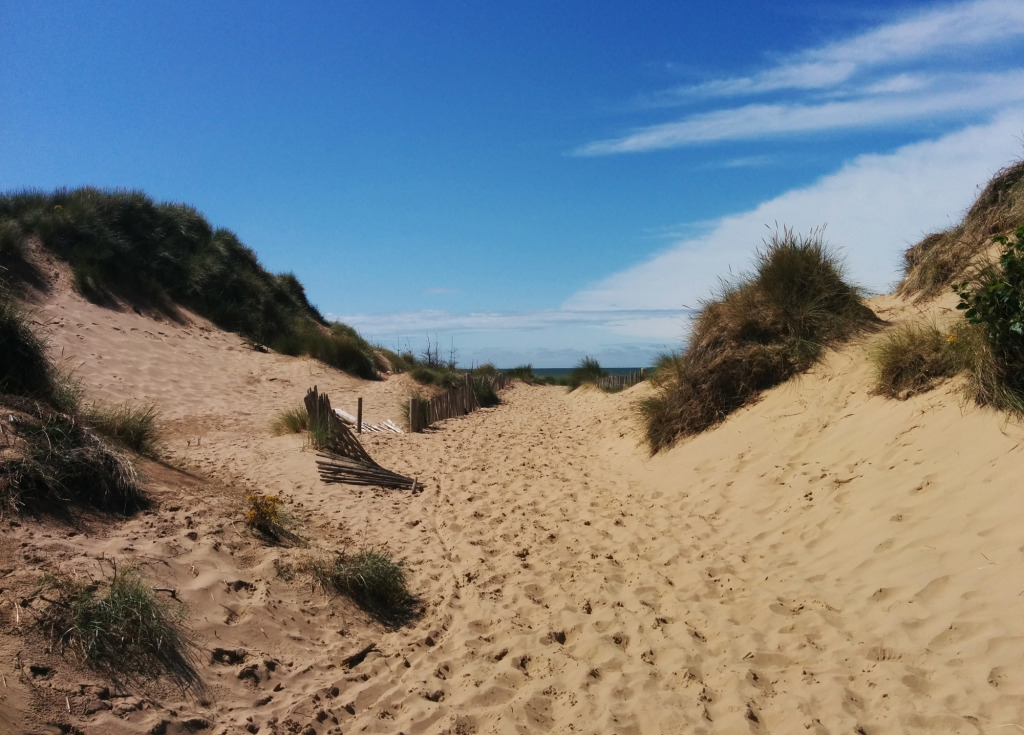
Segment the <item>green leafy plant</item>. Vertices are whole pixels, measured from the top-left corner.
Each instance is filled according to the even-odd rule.
[[[47,578],[44,599],[48,605],[40,620],[43,629],[56,642],[71,649],[86,665],[120,678],[150,678],[160,671],[184,689],[200,682],[195,666],[196,647],[182,625],[187,611],[184,605],[160,597],[135,566],[115,567],[112,576],[98,584],[81,582],[66,576]]]
[[[985,328],[994,351],[1008,366],[1024,364],[1024,224],[1015,229],[1015,242],[1011,242],[1003,235],[995,236],[994,241],[1004,246],[998,267],[984,270],[974,282],[966,281],[954,285],[953,290],[961,299],[956,309],[962,310],[969,323],[981,325]]]
[[[961,298],[957,308],[961,310],[969,323],[984,330],[988,349],[988,355],[980,355],[976,363],[982,368],[974,370],[974,382],[978,388],[977,401],[1024,413],[1024,225],[1019,225],[1014,232],[1014,242],[1001,235],[994,238],[1004,249],[997,264],[979,270],[973,278],[954,285],[953,290]]]

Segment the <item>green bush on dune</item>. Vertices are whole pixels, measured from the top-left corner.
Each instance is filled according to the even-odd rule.
[[[734,283],[724,283],[716,298],[704,302],[695,319],[687,350],[681,354],[662,356],[652,373],[653,394],[637,405],[651,452],[669,447],[680,437],[704,431],[755,398],[761,392],[812,366],[826,345],[846,337],[875,317],[864,304],[860,290],[845,281],[841,264],[835,253],[825,246],[818,231],[805,238],[784,229],[774,235],[755,259],[755,273]]]
[[[182,203],[157,203],[140,191],[85,188],[56,190],[52,193],[25,191],[0,195],[0,264],[22,259],[24,238],[34,236],[71,267],[76,289],[92,301],[108,304],[118,299],[173,314],[173,303],[186,306],[224,329],[240,333],[258,344],[271,346],[286,354],[304,354],[369,380],[378,376],[374,349],[347,325],[329,324],[306,296],[304,288],[293,273],[273,274],[262,268],[256,254],[227,229],[214,229],[197,209]]]

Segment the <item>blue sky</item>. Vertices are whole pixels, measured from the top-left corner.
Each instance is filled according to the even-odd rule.
[[[456,348],[459,362],[566,367],[591,354],[607,366],[647,365],[658,352],[679,347],[686,334],[687,310],[712,291],[719,277],[741,272],[776,223],[804,232],[824,226],[828,241],[843,250],[853,279],[880,293],[897,281],[902,251],[925,234],[955,222],[993,172],[1024,155],[1024,0],[937,2],[566,2],[188,2],[0,2],[0,190],[89,185],[143,189],[158,200],[189,202],[256,250],[267,269],[296,272],[317,306],[384,346],[422,350],[428,340]]]

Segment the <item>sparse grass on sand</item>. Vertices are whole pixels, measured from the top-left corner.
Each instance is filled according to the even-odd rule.
[[[308,413],[304,406],[283,411],[278,414],[271,425],[271,432],[276,436],[299,433],[309,430],[309,418]]]
[[[159,412],[155,404],[151,402],[137,404],[130,401],[114,405],[95,403],[84,410],[84,418],[98,433],[141,455],[153,457],[158,456],[159,436],[157,425]]]
[[[315,560],[311,566],[313,577],[325,591],[346,596],[380,622],[390,626],[400,626],[412,618],[416,601],[407,588],[403,566],[386,551],[369,549],[362,549],[352,554],[336,553],[332,558]]]
[[[651,375],[652,395],[637,404],[649,447],[653,453],[671,446],[680,437],[704,431],[756,397],[761,392],[812,366],[826,345],[844,339],[874,319],[873,313],[864,305],[861,290],[845,281],[841,261],[823,242],[819,231],[804,239],[785,229],[777,231],[755,258],[755,272],[735,283],[723,283],[715,298],[705,301],[695,318],[688,348],[682,354],[662,356]]]
[[[194,663],[197,648],[183,627],[186,611],[184,605],[161,597],[134,566],[114,567],[112,575],[99,584],[87,583],[65,576],[47,578],[43,598],[49,604],[39,620],[42,628],[55,643],[68,648],[86,665],[106,673],[116,679],[148,679],[162,673],[184,689],[200,682]]]

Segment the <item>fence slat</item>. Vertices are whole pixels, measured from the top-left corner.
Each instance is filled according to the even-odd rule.
[[[440,421],[471,413],[480,407],[477,401],[472,376],[468,375],[463,386],[450,390],[429,400],[421,414],[414,398],[410,398],[409,409],[409,422],[410,432],[419,432],[431,425]],[[510,386],[513,381],[504,374],[499,374],[490,378],[493,388],[496,392]]]

